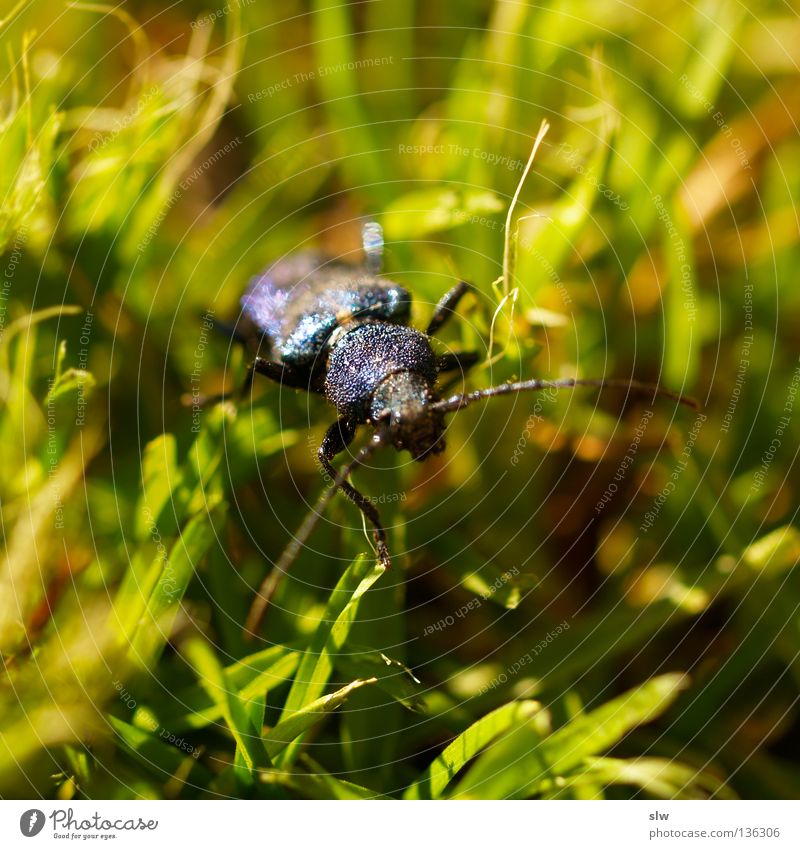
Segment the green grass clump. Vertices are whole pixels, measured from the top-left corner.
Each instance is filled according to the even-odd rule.
[[[137,1],[118,7],[33,1],[3,12],[0,105],[0,519],[0,795],[71,798],[672,798],[799,797],[797,640],[800,605],[797,316],[798,72],[787,34],[796,28],[782,4],[589,2],[436,4],[230,3],[222,15],[188,0],[164,10]],[[274,258],[309,246],[357,259],[360,223],[370,216],[385,227],[387,272],[414,292],[417,327],[457,278],[476,286],[441,345],[486,354],[467,381],[474,388],[522,377],[614,377],[656,381],[701,400],[699,412],[621,392],[563,392],[503,399],[452,417],[446,454],[413,466],[386,451],[356,477],[386,518],[396,567],[384,573],[352,505],[336,497],[275,592],[261,632],[248,642],[242,630],[253,595],[325,487],[314,454],[333,413],[321,399],[259,383],[252,401],[200,409],[192,400],[242,380],[246,357],[211,328],[234,316],[247,281]],[[541,122],[549,124],[526,180],[522,179]]]

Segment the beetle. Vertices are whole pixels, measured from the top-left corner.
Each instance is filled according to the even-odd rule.
[[[470,285],[461,280],[440,299],[424,331],[409,326],[412,298],[408,290],[380,274],[383,242],[381,226],[371,221],[362,227],[363,264],[357,267],[315,252],[298,252],[278,261],[253,280],[241,300],[242,314],[236,329],[227,329],[241,342],[255,351],[266,340],[270,357],[254,356],[240,393],[247,393],[256,373],[282,385],[323,395],[336,409],[338,417],[325,434],[316,456],[333,483],[330,492],[342,491],[372,524],[379,560],[388,568],[392,559],[378,509],[349,480],[350,473],[383,444],[407,451],[419,462],[444,450],[445,416],[471,404],[500,395],[554,388],[615,386],[665,396],[694,407],[695,401],[651,384],[613,379],[523,380],[442,398],[439,377],[453,371],[465,372],[481,359],[476,351],[436,355],[433,336],[450,320]],[[373,438],[337,473],[332,461],[350,446],[360,425],[374,428]]]

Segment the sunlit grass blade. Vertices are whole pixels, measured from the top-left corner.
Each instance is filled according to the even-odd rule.
[[[47,184],[54,162],[56,142],[63,115],[54,111],[49,111],[41,126],[33,127],[30,96],[24,100],[25,106],[10,117],[0,118],[0,156],[4,164],[0,178],[0,198],[4,199],[0,207],[0,254],[14,239],[15,233],[21,233],[23,245],[28,236],[31,228],[42,215]]]
[[[773,574],[780,574],[800,564],[800,530],[793,526],[789,525],[779,528],[767,534],[748,546],[743,553],[742,558],[743,562],[753,570]]]
[[[299,651],[283,646],[275,646],[247,657],[225,668],[225,679],[243,700],[249,700],[260,694],[265,694],[289,680],[296,670],[301,656]],[[159,721],[166,727],[179,731],[202,728],[222,717],[222,703],[210,695],[205,688],[198,684],[176,693],[174,706],[170,711],[158,713]]]
[[[267,770],[260,773],[259,780],[264,786],[277,785],[292,791],[302,798],[306,799],[329,800],[363,800],[379,798],[380,794],[367,788],[322,772],[309,773],[295,769],[290,773],[273,770]]]
[[[571,774],[560,778],[555,782],[552,791],[544,783],[543,790],[547,798],[558,798],[564,791],[579,789],[583,786],[599,784],[603,786],[626,785],[637,787],[654,798],[677,799],[698,799],[711,798],[734,799],[737,795],[731,792],[724,781],[707,770],[699,770],[677,761],[660,758],[640,758],[624,759],[603,757],[587,759],[584,765]]]
[[[147,770],[163,781],[184,770],[188,762],[193,773],[192,780],[206,783],[210,778],[210,774],[191,754],[163,741],[153,734],[131,725],[116,717],[110,716],[108,722],[120,741],[122,750],[130,755]]]
[[[313,41],[317,66],[318,83],[331,126],[336,130],[334,140],[343,163],[343,170],[350,175],[352,187],[365,186],[370,194],[377,198],[386,199],[385,177],[379,154],[379,144],[362,101],[361,88],[356,70],[357,48],[351,17],[353,11],[350,6],[331,0],[314,0],[312,21]]]
[[[174,519],[167,515],[162,521],[162,512],[170,501],[173,492],[182,482],[182,474],[178,465],[176,440],[174,434],[164,433],[150,442],[145,446],[142,464],[142,489],[141,502],[136,513],[136,537],[141,541],[145,541],[152,530],[153,523],[159,527],[174,527]]]
[[[524,798],[542,792],[546,780],[553,780],[573,769],[586,758],[603,752],[621,740],[631,729],[660,715],[677,697],[686,684],[685,675],[667,674],[653,679],[592,711],[578,717],[543,739],[528,723],[480,756],[456,788],[453,795],[457,798]]]
[[[462,189],[448,187],[420,189],[401,196],[387,205],[381,220],[387,239],[400,241],[421,238],[425,236],[482,220],[492,222],[487,216],[495,215],[503,210],[502,200],[490,190]]]
[[[719,91],[724,82],[729,66],[740,45],[740,28],[745,19],[745,9],[735,2],[717,2],[713,0],[706,0],[696,5],[693,37],[686,39],[686,64],[680,78],[682,85],[675,85],[675,101],[684,114],[694,117],[703,116],[718,101]],[[698,43],[705,45],[701,53],[694,46]]]
[[[53,543],[57,541],[62,545],[64,521],[64,502],[78,486],[84,475],[86,466],[100,447],[100,435],[95,431],[90,431],[81,439],[75,438],[50,469],[50,475],[45,484],[32,490],[25,499],[18,518],[6,531],[3,556],[0,560],[0,653],[10,656],[19,649],[28,636],[37,607],[47,595],[49,583],[53,575],[52,560]]]
[[[410,710],[419,713],[425,713],[424,690],[421,683],[405,665],[381,652],[365,647],[356,645],[348,641],[345,646],[345,650],[336,656],[334,660],[335,667],[349,678],[375,678],[377,687]]]
[[[264,708],[263,693],[250,700],[244,700],[232,686],[212,647],[199,637],[184,643],[183,652],[192,664],[202,685],[213,699],[221,705],[223,717],[236,743],[234,759],[234,771],[238,779],[245,785],[251,785],[255,771],[271,767],[271,763],[261,737]]]
[[[437,799],[465,765],[482,750],[513,727],[530,721],[542,708],[537,701],[527,701],[511,702],[485,715],[450,743],[417,780],[405,791],[404,799]]]
[[[309,647],[303,656],[281,715],[281,722],[288,722],[294,713],[315,700],[322,694],[332,672],[335,658],[343,645],[356,614],[360,598],[384,572],[384,568],[366,556],[360,556],[347,569],[332,592],[319,625]],[[287,747],[276,764],[283,767],[292,760],[297,753],[298,743]]]
[[[67,352],[67,345],[66,340],[62,340],[58,350],[55,374],[44,400],[45,406],[66,395],[73,392],[82,396],[87,397],[96,385],[96,381],[92,373],[85,369],[79,368],[63,368]]]
[[[668,212],[663,241],[663,249],[668,278],[664,319],[664,384],[680,391],[689,391],[693,385],[700,368],[701,329],[697,321],[699,310],[699,293],[692,237],[685,212],[679,204],[675,204]]]
[[[305,704],[302,708],[292,713],[286,718],[282,718],[274,728],[265,735],[264,740],[266,749],[270,757],[279,760],[276,756],[286,751],[288,747],[309,729],[323,719],[326,715],[340,706],[346,701],[349,695],[363,686],[376,683],[376,679],[358,679],[332,693]]]
[[[516,256],[516,272],[512,273],[512,264],[507,260],[503,292],[508,293],[518,286],[528,299],[535,297],[536,281],[541,278],[541,266],[551,270],[551,274],[561,275],[565,264],[577,245],[580,237],[592,220],[592,211],[600,196],[598,188],[602,184],[612,151],[612,142],[617,125],[616,113],[609,101],[609,83],[598,61],[594,60],[591,65],[594,84],[598,92],[597,108],[599,115],[598,125],[591,137],[591,149],[586,155],[568,146],[565,155],[576,175],[558,198],[547,209],[533,209],[526,215],[520,216],[514,231],[506,233],[507,243]]]
[[[150,567],[145,584],[139,591],[139,597],[126,593],[117,599],[115,616],[122,624],[123,640],[129,640],[129,656],[137,664],[147,669],[157,659],[168,639],[183,596],[199,562],[217,538],[219,530],[225,519],[226,509],[225,504],[219,504],[207,514],[197,516],[189,522],[166,556],[159,552]]]

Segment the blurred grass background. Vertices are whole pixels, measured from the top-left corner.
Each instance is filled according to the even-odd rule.
[[[0,791],[3,796],[76,798],[277,797],[798,797],[800,546],[797,530],[798,357],[799,28],[796,5],[782,2],[485,2],[448,4],[297,2],[67,4],[30,0],[1,13],[0,348],[2,559],[0,563]],[[248,644],[240,630],[252,596],[323,486],[313,455],[332,413],[320,399],[264,385],[250,405],[193,412],[180,397],[232,386],[243,376],[244,355],[209,330],[209,316],[235,320],[242,289],[270,260],[310,245],[357,260],[360,224],[369,217],[382,222],[387,237],[387,273],[413,290],[418,326],[444,291],[463,276],[478,288],[442,342],[487,353],[467,383],[477,388],[518,376],[615,376],[654,380],[700,399],[701,413],[617,392],[525,396],[462,412],[451,421],[447,453],[421,466],[387,454],[357,477],[387,518],[397,568],[380,575],[356,512],[337,498],[278,592],[258,639]],[[506,215],[542,119],[551,125],[506,231]],[[502,277],[507,234],[512,263]]]

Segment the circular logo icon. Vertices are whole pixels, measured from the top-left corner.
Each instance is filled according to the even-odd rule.
[[[30,837],[38,835],[43,828],[45,823],[45,815],[41,810],[35,809],[31,809],[24,812],[20,818],[20,829],[23,835]]]

